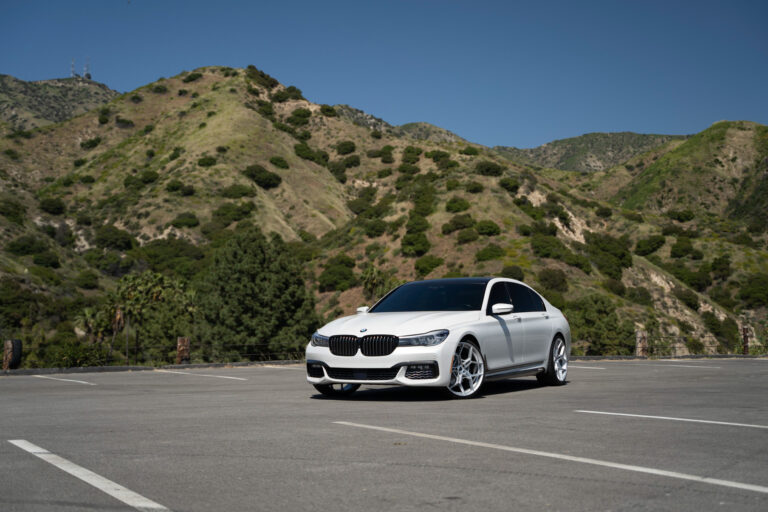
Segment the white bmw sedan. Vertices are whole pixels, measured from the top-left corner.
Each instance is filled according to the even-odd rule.
[[[565,384],[571,344],[570,327],[562,312],[524,283],[510,279],[485,277],[426,280],[407,283],[392,290],[371,308],[359,308],[356,315],[335,319],[314,333],[306,349],[307,379],[320,393],[330,396],[343,396],[353,393],[362,385],[395,385],[444,387],[453,397],[466,398],[476,395],[485,381],[534,374],[542,384],[559,385]]]

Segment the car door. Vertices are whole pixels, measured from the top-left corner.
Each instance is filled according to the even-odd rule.
[[[552,336],[552,323],[543,300],[535,291],[527,287],[523,287],[528,295],[528,308],[524,321],[526,336],[524,352],[526,359],[533,363],[539,363],[547,360]]]
[[[519,316],[514,312],[503,315],[494,315],[491,310],[492,306],[499,303],[510,304],[510,298],[504,282],[498,282],[492,285],[486,306],[485,315],[478,325],[479,342],[489,370],[497,370],[517,364],[522,356],[524,348],[524,328]]]

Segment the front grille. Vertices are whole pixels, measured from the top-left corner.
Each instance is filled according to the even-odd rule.
[[[368,335],[361,339],[360,346],[362,354],[366,356],[385,356],[392,353],[398,345],[398,337],[389,335]]]
[[[342,380],[380,381],[381,380],[391,380],[395,378],[400,368],[363,369],[351,368],[327,368],[327,371],[330,378]]]
[[[418,379],[433,379],[439,377],[439,370],[437,364],[432,363],[430,364],[423,364],[409,365],[406,370],[405,375],[406,378],[417,380]]]
[[[307,373],[309,377],[316,378],[320,378],[324,377],[324,373],[321,365],[316,363],[307,363]]]
[[[332,354],[339,356],[353,356],[357,353],[359,346],[359,339],[353,335],[338,335],[329,337],[329,347]]]
[[[397,348],[399,340],[398,337],[390,335],[370,335],[360,338],[353,335],[337,335],[329,337],[329,347],[332,354],[339,356],[352,356],[356,355],[359,348],[364,356],[385,356],[391,354]]]

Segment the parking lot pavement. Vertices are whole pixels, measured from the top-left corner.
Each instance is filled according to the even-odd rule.
[[[0,510],[202,510],[421,510],[425,508],[496,510],[767,510],[768,502],[768,360],[711,360],[657,361],[573,361],[566,387],[541,387],[530,377],[487,384],[480,399],[447,400],[440,392],[399,387],[364,387],[348,400],[323,399],[306,383],[302,366],[249,367],[0,377]]]

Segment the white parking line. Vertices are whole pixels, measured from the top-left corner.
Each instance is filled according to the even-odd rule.
[[[8,442],[45,461],[120,501],[140,511],[169,511],[169,509],[91,471],[73,463],[25,440],[9,440]]]
[[[96,385],[96,384],[84,381],[71,379],[56,378],[54,377],[39,375],[32,375],[32,377],[66,382],[72,382],[87,385]]]
[[[667,367],[685,368],[708,369],[721,369],[721,366],[710,366],[687,364],[688,365],[680,364],[665,364],[643,363],[615,363],[625,365],[644,366]]]
[[[576,410],[573,412],[604,415],[641,418],[676,421],[710,424],[728,426],[748,427],[749,428],[768,429],[768,426],[764,425],[748,424],[718,421],[695,419],[659,416],[635,414],[610,412],[586,410]]]
[[[768,487],[764,486],[712,478],[641,466],[632,465],[562,454],[475,441],[389,428],[341,421],[332,422],[341,425],[429,439],[518,453],[612,468],[684,480],[713,485],[752,491],[761,493],[768,494]]]
[[[569,363],[568,368],[590,369],[597,370],[604,370],[607,369],[602,367],[584,366],[579,366],[571,364],[570,365]]]
[[[248,379],[246,378],[227,376],[203,374],[188,372],[176,371],[160,369],[155,369],[156,372],[168,373],[188,375],[203,377],[215,378],[228,379],[234,380],[247,381]]]

